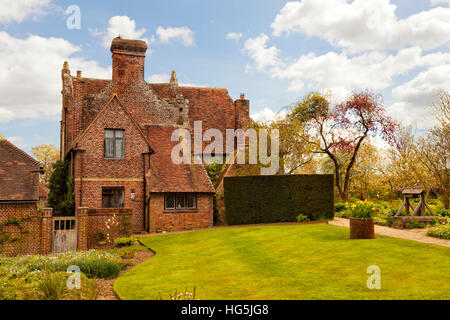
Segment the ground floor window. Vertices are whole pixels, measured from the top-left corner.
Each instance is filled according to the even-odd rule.
[[[119,187],[111,188],[107,187],[109,188],[104,187],[103,189],[102,187],[102,207],[105,208],[123,208],[124,206],[124,188]]]
[[[190,209],[188,210],[196,209],[197,207],[197,201],[196,194],[190,193],[180,194],[176,193],[172,193],[170,194],[166,194],[165,197],[165,209],[170,210],[183,210]]]

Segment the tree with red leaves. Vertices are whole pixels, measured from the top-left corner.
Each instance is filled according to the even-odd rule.
[[[290,116],[303,122],[303,130],[302,139],[307,143],[313,146],[314,153],[323,154],[329,157],[334,165],[335,182],[340,198],[344,200],[348,199],[351,172],[356,160],[362,144],[370,135],[380,137],[391,144],[395,143],[395,132],[399,125],[388,116],[382,102],[382,95],[376,95],[369,91],[358,93],[354,93],[344,102],[330,107],[330,97],[316,92],[311,92],[295,105]],[[344,163],[338,159],[338,154],[346,153],[349,160]]]

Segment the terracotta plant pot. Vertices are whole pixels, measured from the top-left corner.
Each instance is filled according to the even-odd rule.
[[[350,218],[350,238],[353,239],[373,239],[375,238],[374,227],[374,222],[372,218]]]

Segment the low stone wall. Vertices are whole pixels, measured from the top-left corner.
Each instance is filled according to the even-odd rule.
[[[52,209],[46,208],[42,213],[37,207],[37,203],[0,203],[0,255],[11,256],[31,254],[46,254],[51,252],[51,245]]]
[[[78,250],[86,250],[98,246],[100,241],[99,236],[99,232],[109,233],[110,237],[109,241],[112,243],[118,237],[123,237],[131,234],[133,222],[132,209],[104,208],[99,209],[85,208],[79,208],[77,213],[78,215]],[[111,226],[113,221],[115,220],[117,224],[108,230],[108,220],[110,221],[109,225]]]

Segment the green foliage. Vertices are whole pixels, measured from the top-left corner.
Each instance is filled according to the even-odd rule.
[[[54,215],[67,216],[73,216],[75,211],[74,204],[74,200],[73,179],[70,172],[70,161],[66,159],[67,160],[56,162],[53,166],[53,171],[50,177],[49,182],[49,186],[48,205],[54,209]]]
[[[303,122],[308,121],[311,119],[316,118],[326,117],[328,113],[330,103],[325,96],[319,93],[315,92],[310,92],[300,101],[296,105],[292,112],[292,116],[297,119]]]
[[[275,176],[258,176],[228,177],[224,179],[226,216],[229,225],[286,222],[295,222],[299,213],[307,216],[312,222],[322,216],[332,220],[334,213],[334,184],[333,175],[279,175]]]
[[[116,277],[122,269],[122,264],[116,261],[107,260],[101,259],[92,259],[88,260],[75,260],[73,265],[77,265],[80,269],[88,278],[93,278],[108,279]],[[67,270],[67,268],[64,269]]]
[[[106,232],[102,230],[100,230],[96,232],[97,239],[100,243],[101,242],[105,240],[106,240]]]
[[[308,218],[309,217],[303,214],[299,214],[297,217],[297,221],[300,222],[307,222],[311,220]]]
[[[205,169],[213,185],[216,185],[217,182],[224,167],[224,162],[223,164],[219,164],[215,162],[211,163],[213,164],[204,164]]]
[[[427,234],[429,236],[445,239],[450,239],[450,225],[440,225],[428,229]]]
[[[419,223],[419,222],[415,220],[411,220],[409,226],[409,228],[425,228],[426,226],[425,224]]]
[[[56,272],[52,273],[49,273],[45,275],[41,281],[38,286],[39,290],[42,295],[42,300],[60,300],[65,297],[68,293],[67,284],[66,286],[67,277],[67,273],[63,272]]]
[[[8,217],[7,219],[0,223],[0,246],[2,246],[6,243],[18,242],[23,240],[25,234],[27,234],[31,232],[30,230],[26,228],[23,222],[30,221],[31,221],[31,217],[25,217],[21,218],[13,217]],[[9,232],[5,231],[4,228],[13,225],[19,228],[19,234],[18,236],[14,236]]]
[[[120,238],[116,238],[114,241],[115,246],[118,247],[132,246],[137,240],[135,237],[122,237]]]
[[[345,210],[346,206],[345,208],[345,202],[344,202],[339,201],[335,203],[335,212],[340,212],[344,210]]]
[[[364,201],[358,201],[350,205],[351,213],[351,217],[354,218],[372,218],[373,215],[376,209],[374,206],[374,203],[366,200]]]
[[[436,214],[443,217],[450,217],[450,209],[447,209],[439,208],[436,210]]]
[[[387,219],[383,217],[374,217],[374,223],[378,225],[391,227],[393,224],[393,220],[391,219]]]

